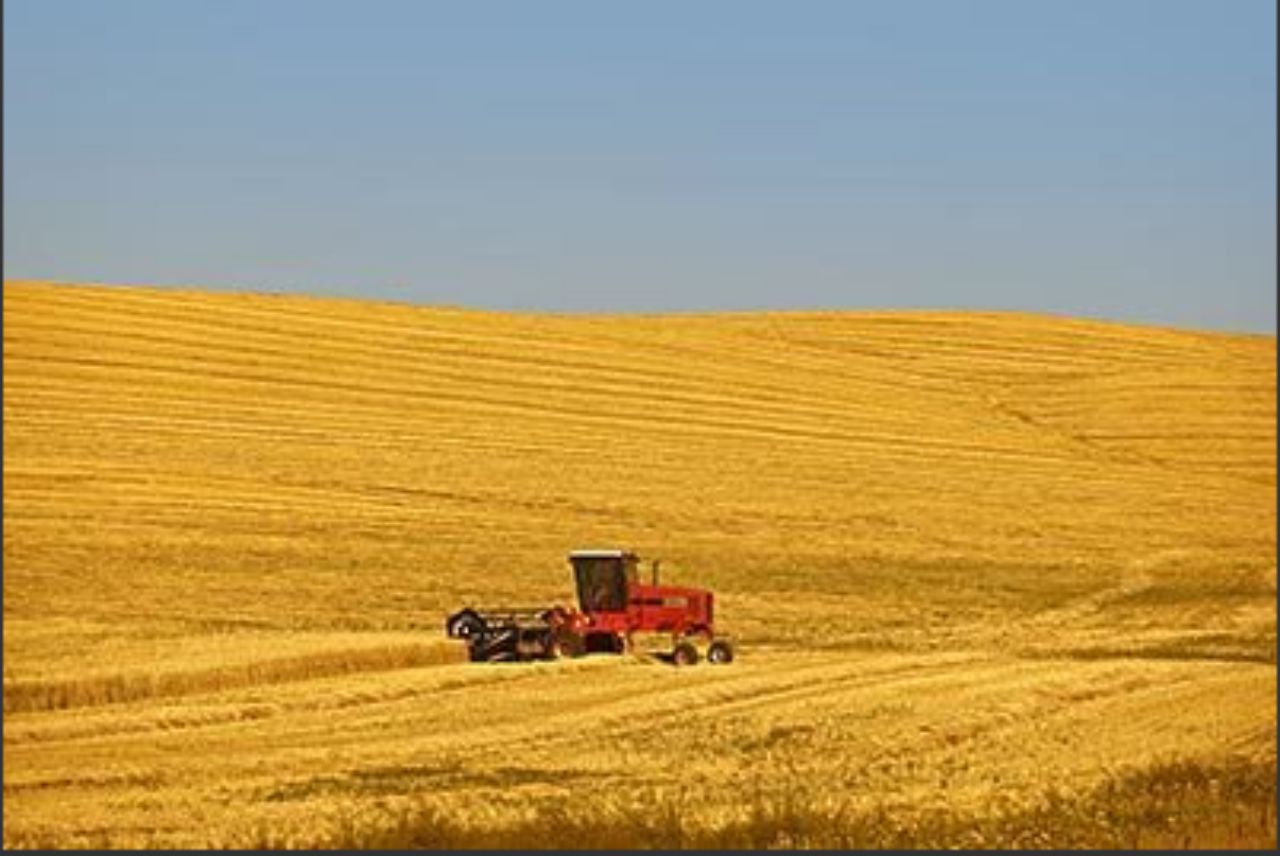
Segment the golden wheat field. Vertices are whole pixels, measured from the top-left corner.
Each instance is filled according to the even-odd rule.
[[[285,296],[8,281],[4,284],[4,843],[6,847],[746,846],[973,846],[1268,847],[1276,845],[1276,348],[1274,336],[1216,334],[1008,313],[788,312],[630,316],[514,314]],[[570,602],[569,549],[617,544],[663,560],[664,580],[715,589],[720,623],[738,642],[733,665],[678,668],[640,654],[525,664],[470,664],[443,634],[443,615],[465,604]]]

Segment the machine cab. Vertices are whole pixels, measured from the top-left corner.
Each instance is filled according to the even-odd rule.
[[[638,556],[632,552],[615,549],[601,550],[578,550],[570,553],[569,560],[573,567],[580,609],[585,613],[614,612],[625,612],[628,607],[628,587],[638,582]]]

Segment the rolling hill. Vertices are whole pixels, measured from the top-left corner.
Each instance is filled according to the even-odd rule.
[[[5,845],[186,846],[375,841],[338,834],[426,805],[475,828],[508,828],[533,814],[609,800],[690,798],[679,823],[691,831],[742,823],[745,791],[842,812],[888,811],[916,819],[938,810],[989,818],[1010,792],[1031,812],[1056,788],[1084,799],[1119,771],[1149,771],[1162,762],[1275,764],[1276,339],[1006,313],[922,312],[784,312],[630,316],[521,314],[245,293],[7,281],[4,285],[4,483]],[[570,599],[569,548],[619,544],[662,559],[667,579],[712,587],[741,654],[732,667],[677,670],[638,656],[519,666],[466,664],[441,637],[442,615],[468,601],[546,603]],[[1275,843],[1274,810],[1260,828]]]

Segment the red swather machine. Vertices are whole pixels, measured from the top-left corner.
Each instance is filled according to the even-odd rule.
[[[577,550],[568,555],[575,576],[579,608],[464,608],[446,618],[446,634],[466,641],[472,661],[551,659],[594,653],[619,653],[632,650],[635,633],[670,634],[672,663],[690,666],[699,660],[701,647],[709,663],[729,663],[734,657],[730,641],[714,633],[714,595],[706,589],[658,584],[658,562],[652,562],[652,583],[646,584],[639,581],[639,557],[629,550]]]

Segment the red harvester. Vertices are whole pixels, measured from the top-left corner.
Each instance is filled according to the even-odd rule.
[[[466,640],[472,661],[500,661],[546,659],[595,653],[621,653],[632,649],[635,634],[670,634],[672,663],[690,666],[699,660],[701,648],[709,663],[730,663],[734,651],[728,639],[716,635],[714,628],[714,595],[706,589],[658,584],[658,562],[652,562],[652,583],[639,581],[639,558],[634,552],[616,549],[573,551],[569,556],[577,586],[578,608],[464,608],[445,619],[448,636]]]

